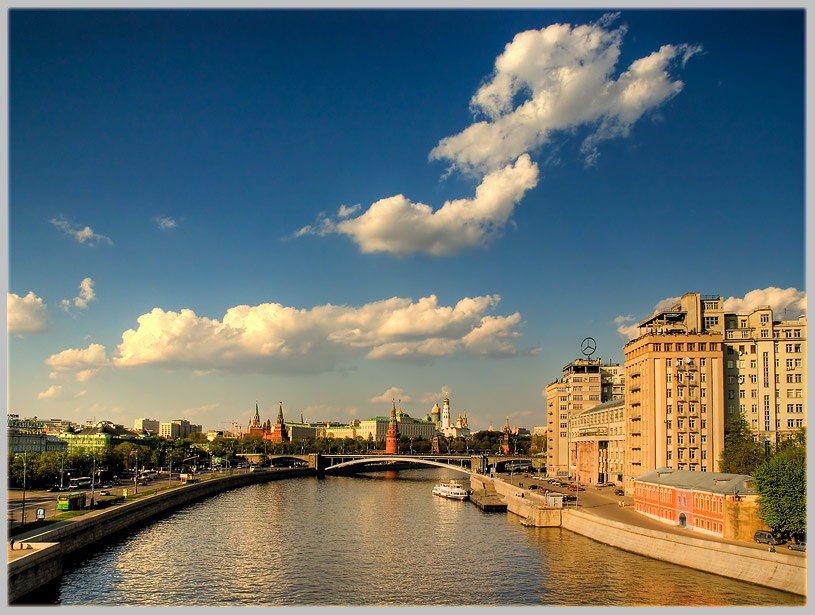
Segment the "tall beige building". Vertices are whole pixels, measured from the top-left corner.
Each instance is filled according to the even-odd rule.
[[[717,471],[718,459],[724,444],[725,399],[724,378],[724,320],[723,301],[721,297],[688,293],[668,309],[658,311],[638,324],[640,335],[624,346],[626,387],[625,411],[626,421],[626,468],[624,482],[627,494],[632,492],[634,477],[662,467],[693,471]]]
[[[725,396],[726,418],[730,419],[740,414],[746,419],[754,434],[754,439],[768,448],[775,442],[789,437],[806,425],[806,315],[794,320],[774,320],[770,306],[758,306],[748,313],[725,314]]]
[[[546,467],[548,476],[568,476],[576,471],[577,446],[570,436],[569,422],[572,415],[584,412],[603,402],[624,397],[625,381],[622,369],[618,364],[603,365],[601,359],[587,359],[576,359],[562,369],[562,379],[556,380],[546,387],[545,391],[547,402],[547,460]]]

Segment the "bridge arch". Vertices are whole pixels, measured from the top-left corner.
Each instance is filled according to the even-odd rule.
[[[348,467],[359,465],[365,465],[389,461],[400,462],[436,467],[453,470],[465,474],[469,476],[478,474],[471,470],[463,467],[432,460],[413,457],[399,456],[378,456],[369,458],[356,459],[325,467],[325,471],[342,469]]]

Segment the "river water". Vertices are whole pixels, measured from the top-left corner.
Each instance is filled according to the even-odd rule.
[[[322,606],[345,605],[381,606],[550,605],[638,606],[804,605],[804,598],[633,555],[558,528],[526,528],[513,514],[483,513],[470,503],[442,499],[431,494],[432,485],[441,478],[461,477],[447,470],[421,469],[343,477],[285,479],[228,491],[175,512],[103,548],[64,572],[56,602],[63,605],[125,606]]]

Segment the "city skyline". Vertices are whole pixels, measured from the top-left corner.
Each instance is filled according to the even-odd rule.
[[[800,10],[543,10],[474,11],[11,11],[9,22],[9,149],[8,412],[25,416],[132,423],[136,418],[185,419],[211,430],[248,422],[258,401],[262,417],[275,416],[281,399],[287,419],[346,421],[388,415],[392,398],[417,419],[449,393],[453,416],[466,411],[473,431],[510,424],[529,428],[546,423],[545,387],[576,357],[584,336],[597,339],[596,357],[619,364],[634,324],[686,291],[723,295],[726,310],[739,311],[766,304],[789,319],[804,311],[804,12]]]

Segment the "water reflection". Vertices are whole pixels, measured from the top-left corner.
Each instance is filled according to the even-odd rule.
[[[803,605],[805,599],[622,552],[561,529],[525,528],[513,514],[483,514],[473,505],[432,496],[431,488],[437,480],[458,475],[445,470],[410,470],[353,477],[286,480],[232,490],[177,512],[90,557],[63,576],[59,601],[66,605],[199,605],[203,606],[402,605]]]

